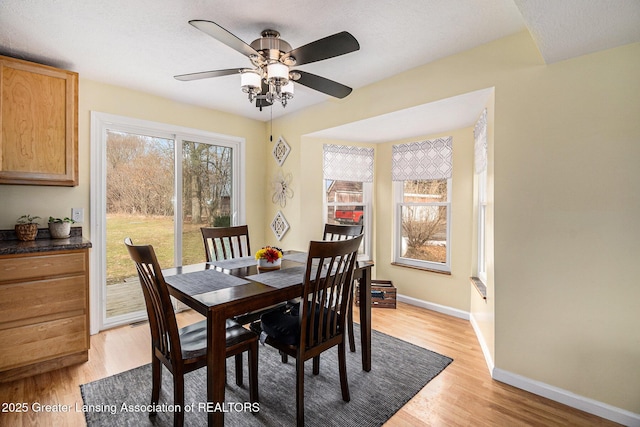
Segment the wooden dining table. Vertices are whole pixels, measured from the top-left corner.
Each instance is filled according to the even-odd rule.
[[[164,276],[171,295],[207,318],[207,406],[209,426],[224,426],[224,413],[226,360],[226,319],[300,297],[302,293],[302,283],[306,266],[306,253],[295,251],[285,251],[280,270],[260,272],[253,257],[246,257],[185,266],[168,270]],[[362,366],[365,371],[371,371],[371,272],[374,262],[358,260],[353,277],[359,280],[360,319]]]

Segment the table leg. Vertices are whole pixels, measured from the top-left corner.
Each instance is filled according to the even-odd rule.
[[[224,413],[223,408],[225,397],[225,376],[226,370],[225,366],[226,352],[226,320],[219,311],[210,311],[207,317],[207,343],[208,347],[207,358],[207,399],[209,404],[208,421],[208,426],[224,426]]]
[[[362,276],[360,279],[359,294],[360,304],[360,321],[361,337],[362,359],[363,370],[369,372],[371,369],[371,268],[362,268]]]

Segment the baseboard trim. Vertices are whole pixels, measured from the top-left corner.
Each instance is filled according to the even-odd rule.
[[[398,294],[397,296],[397,300],[405,303],[434,311],[445,314],[462,319],[469,320],[470,316],[469,312],[438,304],[422,300],[404,295]]]
[[[471,312],[470,317],[470,322],[474,330],[477,339],[481,347],[488,369],[490,373],[494,370],[495,366],[490,350],[487,345],[483,334],[475,318]]]
[[[569,391],[544,383],[497,368],[493,368],[492,375],[493,379],[513,386],[560,403],[629,427],[640,427],[640,414],[635,413],[579,395]]]
[[[640,415],[596,400],[584,397],[563,389],[525,377],[495,367],[493,360],[477,322],[471,313],[450,307],[399,294],[396,300],[412,305],[470,321],[480,345],[492,378],[496,380],[546,398],[620,424],[630,427],[640,427]]]

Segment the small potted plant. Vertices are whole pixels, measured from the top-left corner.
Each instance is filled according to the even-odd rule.
[[[15,229],[15,233],[19,240],[24,241],[30,241],[35,240],[38,230],[38,224],[37,220],[41,218],[38,216],[33,216],[26,214],[18,218],[16,222]]]
[[[71,224],[76,222],[72,219],[67,217],[63,218],[55,218],[50,216],[48,223],[49,231],[52,238],[68,238],[70,235],[70,230]]]
[[[269,246],[267,246],[262,248],[256,253],[255,257],[257,261],[258,268],[261,270],[275,270],[280,269],[283,255],[282,251],[280,248]]]

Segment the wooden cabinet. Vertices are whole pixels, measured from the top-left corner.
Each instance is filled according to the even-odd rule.
[[[78,185],[78,73],[3,56],[0,56],[0,123],[2,130],[0,141],[0,184],[19,184],[73,186]]]
[[[89,345],[88,249],[0,256],[0,383],[87,361]]]

